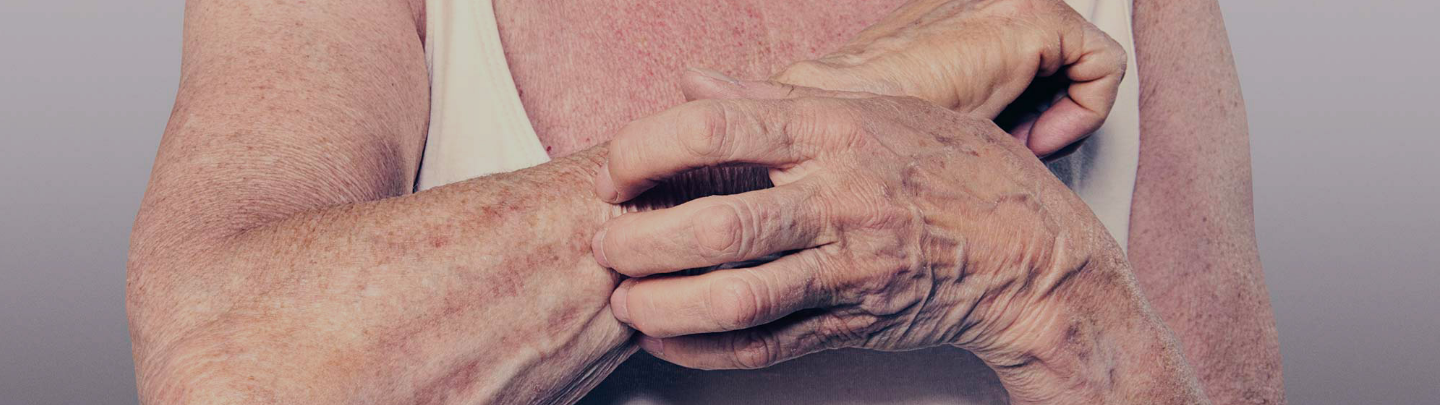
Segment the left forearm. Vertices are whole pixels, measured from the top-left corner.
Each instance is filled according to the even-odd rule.
[[[1184,344],[1187,357],[1200,376],[1204,388],[1217,403],[1284,403],[1278,338],[1263,275],[1254,230],[1249,142],[1244,105],[1219,6],[1214,0],[1169,1],[1139,0],[1135,2],[1135,40],[1141,87],[1141,149],[1131,219],[1129,254],[1141,287],[1157,311]]]

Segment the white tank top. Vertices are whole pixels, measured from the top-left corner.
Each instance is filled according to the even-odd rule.
[[[729,371],[697,371],[670,365],[642,353],[627,361],[580,403],[607,404],[731,404],[780,403],[834,404],[976,404],[1005,403],[1006,395],[991,372],[971,354],[951,347],[895,353],[847,350],[818,353],[761,370]],[[431,83],[431,113],[429,130],[417,185],[418,191],[484,175],[519,170],[550,161],[524,110],[506,61],[491,0],[427,0],[426,54]],[[1133,68],[1120,86],[1118,98],[1106,123],[1071,154],[1048,164],[1050,170],[1083,199],[1123,248],[1127,244],[1128,224],[1139,151],[1138,79]],[[1135,66],[1129,0],[1066,0],[1074,8],[1128,49],[1130,66]]]

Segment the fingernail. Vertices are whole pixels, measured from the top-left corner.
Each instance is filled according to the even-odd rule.
[[[618,288],[612,293],[611,302],[612,313],[620,322],[630,324],[630,319],[628,311],[628,290],[631,284],[628,282],[622,282]]]
[[[608,168],[608,162],[600,168],[599,173],[596,178],[594,184],[596,195],[602,200],[609,203],[617,203],[618,192],[616,190]]]
[[[718,71],[706,68],[696,67],[691,67],[690,70],[714,80],[728,84],[732,86],[741,87],[743,86],[741,82]]]
[[[604,239],[608,229],[607,227],[602,227],[595,235],[592,239],[592,253],[597,263],[604,268],[611,268],[604,251]]]
[[[663,343],[663,339],[642,335],[641,334],[638,344],[645,351],[657,356],[663,355],[664,344]]]

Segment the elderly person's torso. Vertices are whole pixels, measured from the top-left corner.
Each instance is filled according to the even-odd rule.
[[[505,52],[519,95],[540,139],[551,156],[562,156],[608,140],[623,124],[684,102],[675,79],[688,67],[709,67],[738,77],[763,78],[796,61],[810,59],[829,52],[900,5],[904,0],[779,1],[757,0],[731,0],[719,2],[659,2],[651,0],[516,1],[497,0],[494,8]]]

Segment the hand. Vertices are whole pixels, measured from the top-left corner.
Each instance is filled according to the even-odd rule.
[[[837,51],[817,59],[795,63],[773,77],[773,81],[807,87],[918,97],[955,110],[993,119],[1014,102],[1012,111],[1017,117],[1009,131],[1038,156],[1049,155],[1099,129],[1111,109],[1126,68],[1126,50],[1060,0],[917,0],[906,4]],[[1016,101],[1028,89],[1042,106],[1022,105]],[[1032,84],[1036,78],[1059,74],[1063,77],[1058,87],[1049,82]],[[723,94],[692,94],[693,98],[725,98]],[[1049,108],[1036,115],[1047,104]]]
[[[1154,325],[1117,246],[1079,199],[1044,169],[1041,163],[988,120],[950,111],[923,100],[790,88],[793,98],[776,100],[729,99],[695,101],[630,124],[611,142],[607,165],[596,179],[597,194],[611,203],[625,202],[673,175],[708,166],[749,165],[766,167],[776,187],[734,195],[706,197],[662,210],[625,214],[604,224],[592,243],[597,262],[630,277],[610,297],[616,317],[644,334],[640,346],[655,356],[684,366],[710,369],[762,367],[816,351],[846,347],[901,351],[950,344],[973,351],[997,370],[1017,398],[1044,397],[1044,391],[1097,376],[1084,358],[1100,359],[1100,334],[1112,325]],[[687,277],[669,272],[749,260],[784,252],[778,260],[753,267],[724,269]],[[1056,376],[1055,384],[1020,384],[1059,369],[1092,374]]]

